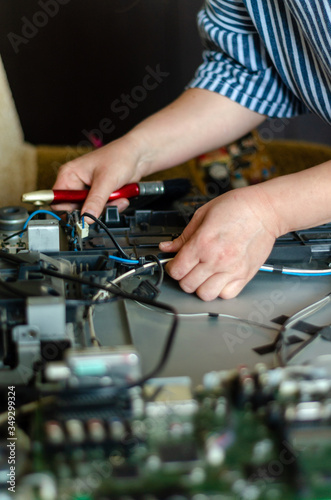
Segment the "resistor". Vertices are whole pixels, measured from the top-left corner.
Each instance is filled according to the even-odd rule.
[[[76,419],[69,419],[71,420],[67,420],[65,424],[68,435],[70,441],[77,444],[80,443],[84,442],[86,438],[86,434],[83,423],[80,420]]]
[[[65,441],[65,436],[64,431],[61,424],[57,421],[48,421],[45,425],[45,430],[47,438],[49,442],[55,445],[59,445],[64,443]]]

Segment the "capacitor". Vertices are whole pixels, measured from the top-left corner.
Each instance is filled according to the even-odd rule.
[[[86,438],[86,434],[83,423],[81,420],[75,419],[68,419],[65,424],[68,436],[70,441],[77,444],[80,443],[84,442]]]
[[[106,438],[106,431],[104,425],[102,421],[98,419],[91,419],[87,422],[87,426],[88,434],[91,440],[95,442],[101,442],[105,440]]]
[[[125,438],[126,431],[125,433],[125,428],[123,424],[120,420],[116,419],[114,419],[109,422],[109,427],[111,438],[116,441],[120,441]]]
[[[65,436],[64,431],[61,424],[57,421],[48,421],[45,425],[45,430],[47,438],[49,442],[55,445],[59,445],[64,443],[65,441]]]

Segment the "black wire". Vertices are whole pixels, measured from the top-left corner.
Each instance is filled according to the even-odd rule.
[[[111,298],[99,299],[101,300],[85,299],[66,299],[66,305],[69,306],[74,307],[72,306],[79,307],[86,307],[102,305],[109,303],[109,304],[117,301],[119,297],[109,297]]]
[[[5,251],[1,250],[0,251],[0,257],[4,259],[14,263],[20,265],[24,262],[21,256],[20,257],[14,254],[11,254]]]
[[[8,291],[17,296],[21,298],[26,298],[31,296],[31,293],[23,290],[20,290],[18,289],[9,282],[6,281],[1,278],[0,279],[0,287],[4,288],[7,292],[9,292]]]
[[[124,384],[116,388],[121,390],[143,385],[148,380],[158,375],[163,368],[167,361],[171,351],[175,337],[178,324],[178,315],[176,310],[170,305],[160,302],[141,297],[134,294],[125,292],[109,283],[108,286],[95,283],[87,279],[81,278],[77,276],[68,275],[45,268],[40,268],[41,273],[62,279],[65,281],[71,281],[89,286],[106,291],[123,298],[132,300],[164,310],[171,313],[173,320],[159,361],[155,367],[149,373],[138,380],[129,384]]]
[[[21,234],[22,233],[26,232],[29,229],[27,228],[23,230],[21,228],[21,230],[14,233],[9,236],[5,237],[3,240],[3,242],[5,242],[12,238]]]
[[[168,359],[175,337],[178,324],[178,315],[176,310],[170,305],[160,302],[142,297],[138,295],[126,292],[110,283],[107,285],[98,284],[90,281],[90,280],[62,273],[46,268],[40,267],[40,272],[43,274],[59,278],[65,280],[87,285],[91,287],[103,290],[110,292],[119,297],[128,299],[161,309],[171,313],[173,320],[159,361],[152,371],[138,380],[130,384],[124,384],[118,387],[119,390],[132,388],[133,387],[142,385],[148,380],[158,375],[158,373],[162,370]],[[0,259],[1,257],[17,264],[24,262],[22,258],[20,257],[0,250]],[[95,305],[103,303],[101,301],[93,301]]]
[[[124,258],[130,260],[130,256],[128,256],[116,240],[112,233],[110,231],[108,227],[99,219],[93,215],[89,213],[85,212],[85,213],[81,215],[81,217],[85,217],[85,216],[90,218],[95,222],[103,229],[104,229],[107,234],[115,246],[122,256]]]
[[[155,255],[151,254],[152,255],[148,255],[145,257],[147,260],[151,260],[155,262],[156,262],[158,268],[159,274],[158,280],[157,281],[154,286],[156,287],[160,287],[162,285],[164,277],[164,270],[161,262],[159,258]]]

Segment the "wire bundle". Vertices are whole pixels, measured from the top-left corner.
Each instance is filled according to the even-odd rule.
[[[81,215],[83,228],[84,226],[84,217],[90,217],[99,227],[103,229],[114,245],[120,256],[108,255],[109,259],[124,265],[134,267],[127,272],[122,274],[106,285],[100,284],[78,276],[61,273],[41,261],[39,270],[42,274],[85,285],[100,290],[91,300],[82,301],[89,307],[88,314],[92,340],[95,345],[101,345],[95,334],[92,320],[93,306],[101,302],[108,302],[109,293],[118,298],[132,300],[148,307],[156,308],[170,315],[172,320],[163,351],[159,361],[152,371],[134,383],[121,386],[121,388],[128,388],[138,385],[142,385],[149,379],[157,375],[163,368],[169,356],[174,340],[178,323],[178,317],[204,316],[209,317],[222,317],[244,322],[260,327],[275,329],[276,328],[250,321],[236,316],[214,313],[179,314],[172,306],[136,293],[127,293],[118,286],[121,281],[146,269],[157,267],[159,272],[157,281],[153,286],[158,289],[162,284],[164,276],[163,264],[167,263],[172,258],[161,260],[155,255],[146,255],[147,262],[141,266],[141,259],[133,259],[125,252],[109,229],[100,219],[87,212]],[[286,344],[286,336],[288,331],[295,322],[305,317],[313,311],[317,310],[330,300],[330,295],[311,305],[289,318],[280,330],[277,338],[278,344],[278,352],[283,363],[287,359]],[[280,266],[266,264],[260,267],[260,272],[279,273],[286,275],[315,277],[331,275],[331,268],[317,270],[289,268]],[[44,213],[49,215],[62,222],[61,217],[47,210],[37,210],[31,214],[25,222],[22,230],[3,239],[6,241],[19,234],[21,236],[27,229],[29,221],[37,214]],[[24,262],[23,258],[0,250],[0,257],[20,265]],[[0,286],[5,287],[13,293],[26,298],[26,294],[19,294],[16,288],[0,278]],[[74,224],[64,224],[71,229],[71,236],[75,231]],[[100,301],[101,291],[103,296]]]

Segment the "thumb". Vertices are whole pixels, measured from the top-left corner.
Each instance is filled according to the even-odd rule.
[[[166,252],[175,252],[177,253],[185,244],[188,240],[188,232],[184,230],[182,234],[178,237],[172,241],[165,241],[160,243],[159,246],[160,250]]]
[[[159,246],[160,250],[166,252],[178,252],[186,243],[196,231],[200,225],[203,219],[195,216],[189,223],[185,228],[180,236],[172,241],[161,242]]]
[[[182,238],[181,236],[172,241],[165,241],[160,243],[159,245],[159,249],[164,252],[178,252],[183,245],[184,243],[182,242]]]

